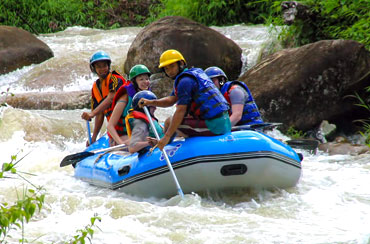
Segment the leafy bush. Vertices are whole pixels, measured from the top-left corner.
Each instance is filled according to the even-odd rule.
[[[158,0],[146,0],[132,1],[128,0],[116,1],[92,0],[3,0],[0,3],[0,24],[19,27],[36,34],[41,33],[47,33],[60,31],[71,26],[81,26],[104,29],[111,29],[126,26],[137,25],[142,24],[144,20],[149,13],[149,6],[154,3],[158,3]]]
[[[22,235],[24,232],[24,222],[28,223],[31,219],[35,213],[36,208],[40,211],[44,203],[45,194],[43,192],[43,187],[34,187],[37,189],[24,189],[24,190],[21,196],[18,196],[18,199],[15,204],[11,205],[7,203],[0,203],[0,243],[6,243],[6,239],[9,235],[9,231],[14,228],[18,228],[22,230]],[[24,157],[17,161],[17,156],[11,156],[11,163],[3,163],[0,173],[0,179],[8,177],[8,175],[17,175],[22,179],[26,180],[22,175],[18,173],[15,167]],[[24,243],[24,237],[19,241]]]
[[[18,200],[12,205],[6,202],[0,203],[0,243],[7,243],[6,239],[10,237],[9,233],[11,229],[19,228],[22,232],[22,239],[18,240],[21,243],[29,242],[24,237],[24,224],[29,222],[34,215],[37,208],[40,212],[44,204],[45,198],[44,188],[35,186],[25,178],[16,170],[16,166],[24,157],[18,160],[16,155],[11,156],[11,157],[11,162],[7,163],[3,163],[0,172],[0,180],[11,179],[10,175],[15,175],[31,184],[36,189],[24,189],[22,195],[18,196]],[[86,243],[86,238],[91,242],[94,232],[94,227],[100,228],[95,224],[96,220],[101,221],[101,218],[95,214],[94,217],[90,218],[90,223],[83,229],[77,230],[78,234],[74,235],[72,239],[65,243],[73,244]]]
[[[180,1],[174,0],[123,0],[117,1],[93,0],[3,0],[0,3],[0,23],[4,25],[16,26],[36,34],[60,31],[70,26],[82,26],[94,28],[106,29],[147,24],[165,16],[182,16],[207,25],[223,26],[243,23],[248,24],[272,24],[284,27],[280,37],[289,46],[298,46],[325,39],[351,39],[363,43],[370,50],[370,5],[367,0],[305,0],[300,3],[310,6],[312,18],[304,20],[297,20],[291,26],[284,26],[283,22],[280,4],[283,0],[274,1],[268,0],[187,0]]]
[[[286,132],[286,135],[294,139],[304,138],[306,135],[307,134],[303,132],[294,128],[295,127],[289,127]]]
[[[359,133],[364,137],[365,141],[365,142],[370,148],[370,86],[366,88],[366,91],[368,94],[367,98],[363,98],[358,94],[357,93],[353,96],[352,97],[356,98],[358,101],[358,103],[354,105],[361,107],[365,109],[369,112],[369,118],[367,119],[357,120],[354,122],[360,122],[362,125],[363,129],[364,130]]]
[[[16,26],[37,34],[38,32],[44,33],[58,31],[76,23],[84,23],[87,19],[86,14],[82,11],[83,7],[83,2],[70,0],[53,1],[35,0],[30,1],[26,0],[2,0],[0,3],[0,9],[5,10],[0,12],[0,21],[3,25]]]
[[[0,108],[2,107],[6,107],[9,105],[6,102],[7,97],[10,96],[14,96],[14,94],[10,92],[10,88],[6,88],[8,89],[5,91],[0,92],[0,95],[3,95],[2,99],[3,101],[0,100]]]
[[[167,16],[182,16],[207,25],[213,25],[220,26],[244,23],[261,24],[265,22],[270,16],[273,13],[271,9],[273,2],[265,0],[255,1],[235,0],[231,1],[223,0],[185,0],[181,1],[173,0],[160,0],[161,4],[153,6],[150,12],[150,16],[145,23],[150,23],[157,19]]]
[[[311,14],[311,18],[303,20],[297,20],[290,26],[285,26],[280,37],[288,45],[299,46],[325,39],[349,39],[357,41],[364,44],[370,51],[370,5],[368,0],[328,0],[324,1],[320,0],[306,0],[300,2],[310,7]],[[282,17],[275,14],[276,17],[272,18],[272,23],[279,26],[283,25],[283,21]],[[283,1],[276,1],[274,6],[278,6]],[[281,12],[279,8],[275,10]]]
[[[84,229],[80,229],[76,231],[80,233],[80,234],[75,235],[72,240],[71,240],[65,243],[74,244],[82,243],[80,244],[82,244],[86,242],[85,239],[87,238],[92,244],[93,233],[94,235],[94,230],[93,228],[95,227],[99,229],[99,227],[95,225],[96,220],[101,221],[101,217],[100,217],[95,214],[94,217],[90,218],[90,224],[88,224]]]

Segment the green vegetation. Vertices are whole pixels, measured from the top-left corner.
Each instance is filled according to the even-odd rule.
[[[292,138],[292,139],[296,139],[303,138],[306,136],[306,133],[303,132],[292,127],[289,127],[287,131],[286,130],[286,135]]]
[[[340,39],[355,40],[365,45],[368,50],[370,50],[370,5],[368,0],[328,0],[324,1],[320,0],[307,0],[299,2],[305,5],[309,6],[310,16],[304,20],[297,20],[290,26],[285,26],[282,31],[281,38],[288,46],[299,46],[321,40],[330,39]],[[283,25],[283,20],[280,14],[279,17],[273,19],[272,23],[279,26]]]
[[[272,24],[276,27],[280,26],[284,26],[280,38],[288,46],[299,46],[325,39],[352,39],[364,44],[370,51],[370,5],[368,0],[311,0],[299,1],[303,4],[309,7],[310,16],[306,20],[298,19],[290,26],[285,26],[283,20],[280,4],[284,1],[256,0],[247,1],[239,0],[230,1],[222,0],[205,1],[199,0],[185,0],[181,1],[171,0],[161,0],[159,5],[155,5],[151,8],[150,15],[146,22],[149,23],[161,17],[173,15],[183,16],[206,25],[215,25],[220,26],[243,23],[248,24]]]
[[[7,203],[0,203],[0,243],[7,243],[5,238],[9,237],[9,232],[11,229],[18,228],[22,231],[22,239],[19,240],[20,244],[28,241],[24,239],[24,224],[29,222],[34,215],[36,210],[36,208],[40,211],[44,203],[45,194],[43,192],[43,188],[32,185],[35,189],[29,189],[25,188],[22,193],[22,195],[18,195],[18,199],[12,206]],[[7,175],[16,175],[31,184],[31,183],[18,172],[15,167],[24,157],[18,160],[16,155],[11,157],[11,163],[3,163],[0,173],[0,179],[5,178],[12,178]]]
[[[79,244],[79,243],[83,244],[87,241],[84,240],[87,238],[91,244],[92,242],[93,235],[94,233],[94,229],[92,228],[96,227],[99,228],[99,227],[95,225],[96,220],[101,221],[101,219],[99,216],[95,215],[93,216],[95,217],[90,218],[90,224],[88,225],[83,229],[77,230],[80,234],[75,235],[72,240],[71,240],[65,243],[72,244]]]
[[[126,26],[139,25],[148,14],[149,5],[156,2],[156,0],[121,1],[71,0],[2,0],[0,3],[0,24],[19,27],[36,34],[41,33],[48,33],[60,31],[72,26],[81,26],[104,29],[111,29]]]
[[[365,109],[369,112],[369,118],[367,119],[358,120],[355,122],[360,122],[362,125],[363,129],[364,130],[359,133],[365,138],[365,142],[370,148],[370,102],[369,104],[370,98],[370,86],[366,88],[366,92],[369,94],[367,99],[368,100],[364,99],[356,93],[353,97],[355,97],[358,101],[360,103],[354,104],[361,107]]]
[[[262,24],[280,26],[284,26],[281,35],[281,38],[287,46],[298,46],[325,39],[352,39],[364,44],[370,51],[370,5],[368,0],[304,0],[299,2],[309,7],[309,17],[304,20],[297,19],[290,27],[284,25],[280,6],[283,0],[274,1],[268,0],[185,0],[181,1],[173,0],[126,0],[118,1],[96,0],[3,0],[0,3],[0,24],[19,27],[34,33],[49,33],[63,30],[70,26],[83,26],[92,28],[111,29],[126,26],[146,25],[164,16],[182,16],[207,25],[223,26],[237,24]]]
[[[9,235],[10,230],[19,228],[22,233],[22,237],[19,241],[19,243],[27,243],[31,242],[24,238],[25,228],[25,223],[28,223],[35,214],[37,208],[40,212],[44,204],[45,198],[45,192],[43,187],[33,185],[33,184],[21,175],[26,173],[17,171],[16,167],[19,162],[24,159],[25,156],[18,160],[16,155],[12,155],[10,163],[3,163],[0,172],[0,180],[9,180],[17,176],[30,184],[35,189],[24,189],[20,196],[17,192],[18,200],[12,205],[6,202],[0,204],[0,243],[8,243],[7,239],[12,236]],[[96,220],[101,221],[101,218],[95,214],[90,220],[90,223],[83,229],[76,230],[79,233],[70,240],[64,243],[72,244],[85,243],[87,238],[91,242],[94,232],[94,227],[98,228],[95,224]]]
[[[181,1],[173,0],[160,0],[161,4],[152,6],[150,13],[150,16],[145,23],[149,23],[157,19],[167,16],[182,16],[204,24],[209,26],[212,25],[220,26],[244,23],[251,24],[263,24],[273,13],[271,8],[274,3],[273,1],[265,1],[267,0],[257,1],[233,0],[234,1],[220,0],[185,0]]]
[[[7,95],[8,96],[14,96],[14,94],[10,92],[10,88],[6,88],[8,89],[6,91],[2,91],[0,94],[0,95],[4,95],[3,100],[5,101],[0,101],[0,107],[4,107],[8,106],[6,102]]]

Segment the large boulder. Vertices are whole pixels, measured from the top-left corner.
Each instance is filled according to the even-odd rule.
[[[361,43],[349,40],[325,40],[303,46],[299,48],[287,49],[274,53],[245,73],[240,79],[248,85],[266,121],[283,122],[285,128],[292,127],[305,131],[317,126],[322,120],[327,120],[338,125],[342,129],[346,126],[351,126],[352,120],[368,118],[368,111],[353,104],[358,101],[350,97],[357,92],[364,97],[365,88],[370,85],[370,54]]]
[[[15,27],[7,26],[0,26],[0,74],[4,74],[15,70],[19,68],[33,64],[38,64],[54,56],[52,50],[43,42],[37,38],[32,34],[24,30]]]
[[[240,74],[242,66],[242,62],[241,58],[242,50],[235,42],[216,31],[210,28],[198,23],[182,17],[173,16],[169,16],[156,21],[142,29],[130,46],[124,67],[124,71],[128,74],[131,68],[137,64],[144,64],[154,73],[162,72],[158,67],[160,55],[167,49],[175,49],[181,52],[186,60],[189,67],[193,66],[205,69],[210,66],[218,66],[222,68],[231,79],[236,79]]]
[[[63,110],[89,108],[90,106],[91,91],[74,91],[72,92],[42,92],[44,93],[35,92],[16,94],[13,96],[8,96],[5,100],[6,103],[11,106],[16,108],[27,109],[52,110]],[[0,97],[2,101],[4,99]]]

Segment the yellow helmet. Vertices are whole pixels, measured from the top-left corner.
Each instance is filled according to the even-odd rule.
[[[180,52],[176,50],[172,49],[171,49],[162,53],[161,57],[160,58],[160,63],[158,67],[160,68],[164,68],[163,67],[181,60],[185,62],[186,65],[186,62],[184,58]]]

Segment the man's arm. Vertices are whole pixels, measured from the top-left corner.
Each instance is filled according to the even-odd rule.
[[[81,117],[86,120],[90,120],[99,114],[104,112],[105,110],[111,106],[113,99],[115,95],[115,92],[111,91],[108,95],[103,101],[103,102],[98,105],[92,112],[84,112]]]
[[[94,113],[94,110],[96,114],[103,112],[108,108],[111,106],[113,99],[115,95],[115,92],[114,91],[110,91],[108,95],[103,101],[97,108],[93,110]]]
[[[248,94],[247,93],[242,87],[238,85],[233,85],[234,89],[232,89],[229,93],[232,114],[230,115],[230,119],[232,126],[236,125],[240,120],[242,117],[245,104],[245,102],[248,98]]]
[[[150,106],[165,107],[169,107],[174,105],[177,101],[177,97],[175,96],[168,96],[159,99],[153,100],[149,100],[142,98],[139,102],[139,107]]]
[[[232,114],[230,116],[230,121],[232,126],[236,125],[240,120],[242,116],[243,112],[244,104],[234,104],[231,106],[232,112]]]
[[[170,140],[172,135],[174,134],[181,123],[187,111],[187,105],[177,105],[176,108],[174,115],[172,117],[169,127],[166,132],[163,138],[158,142],[157,147],[161,150],[163,150],[164,146],[167,145]]]

